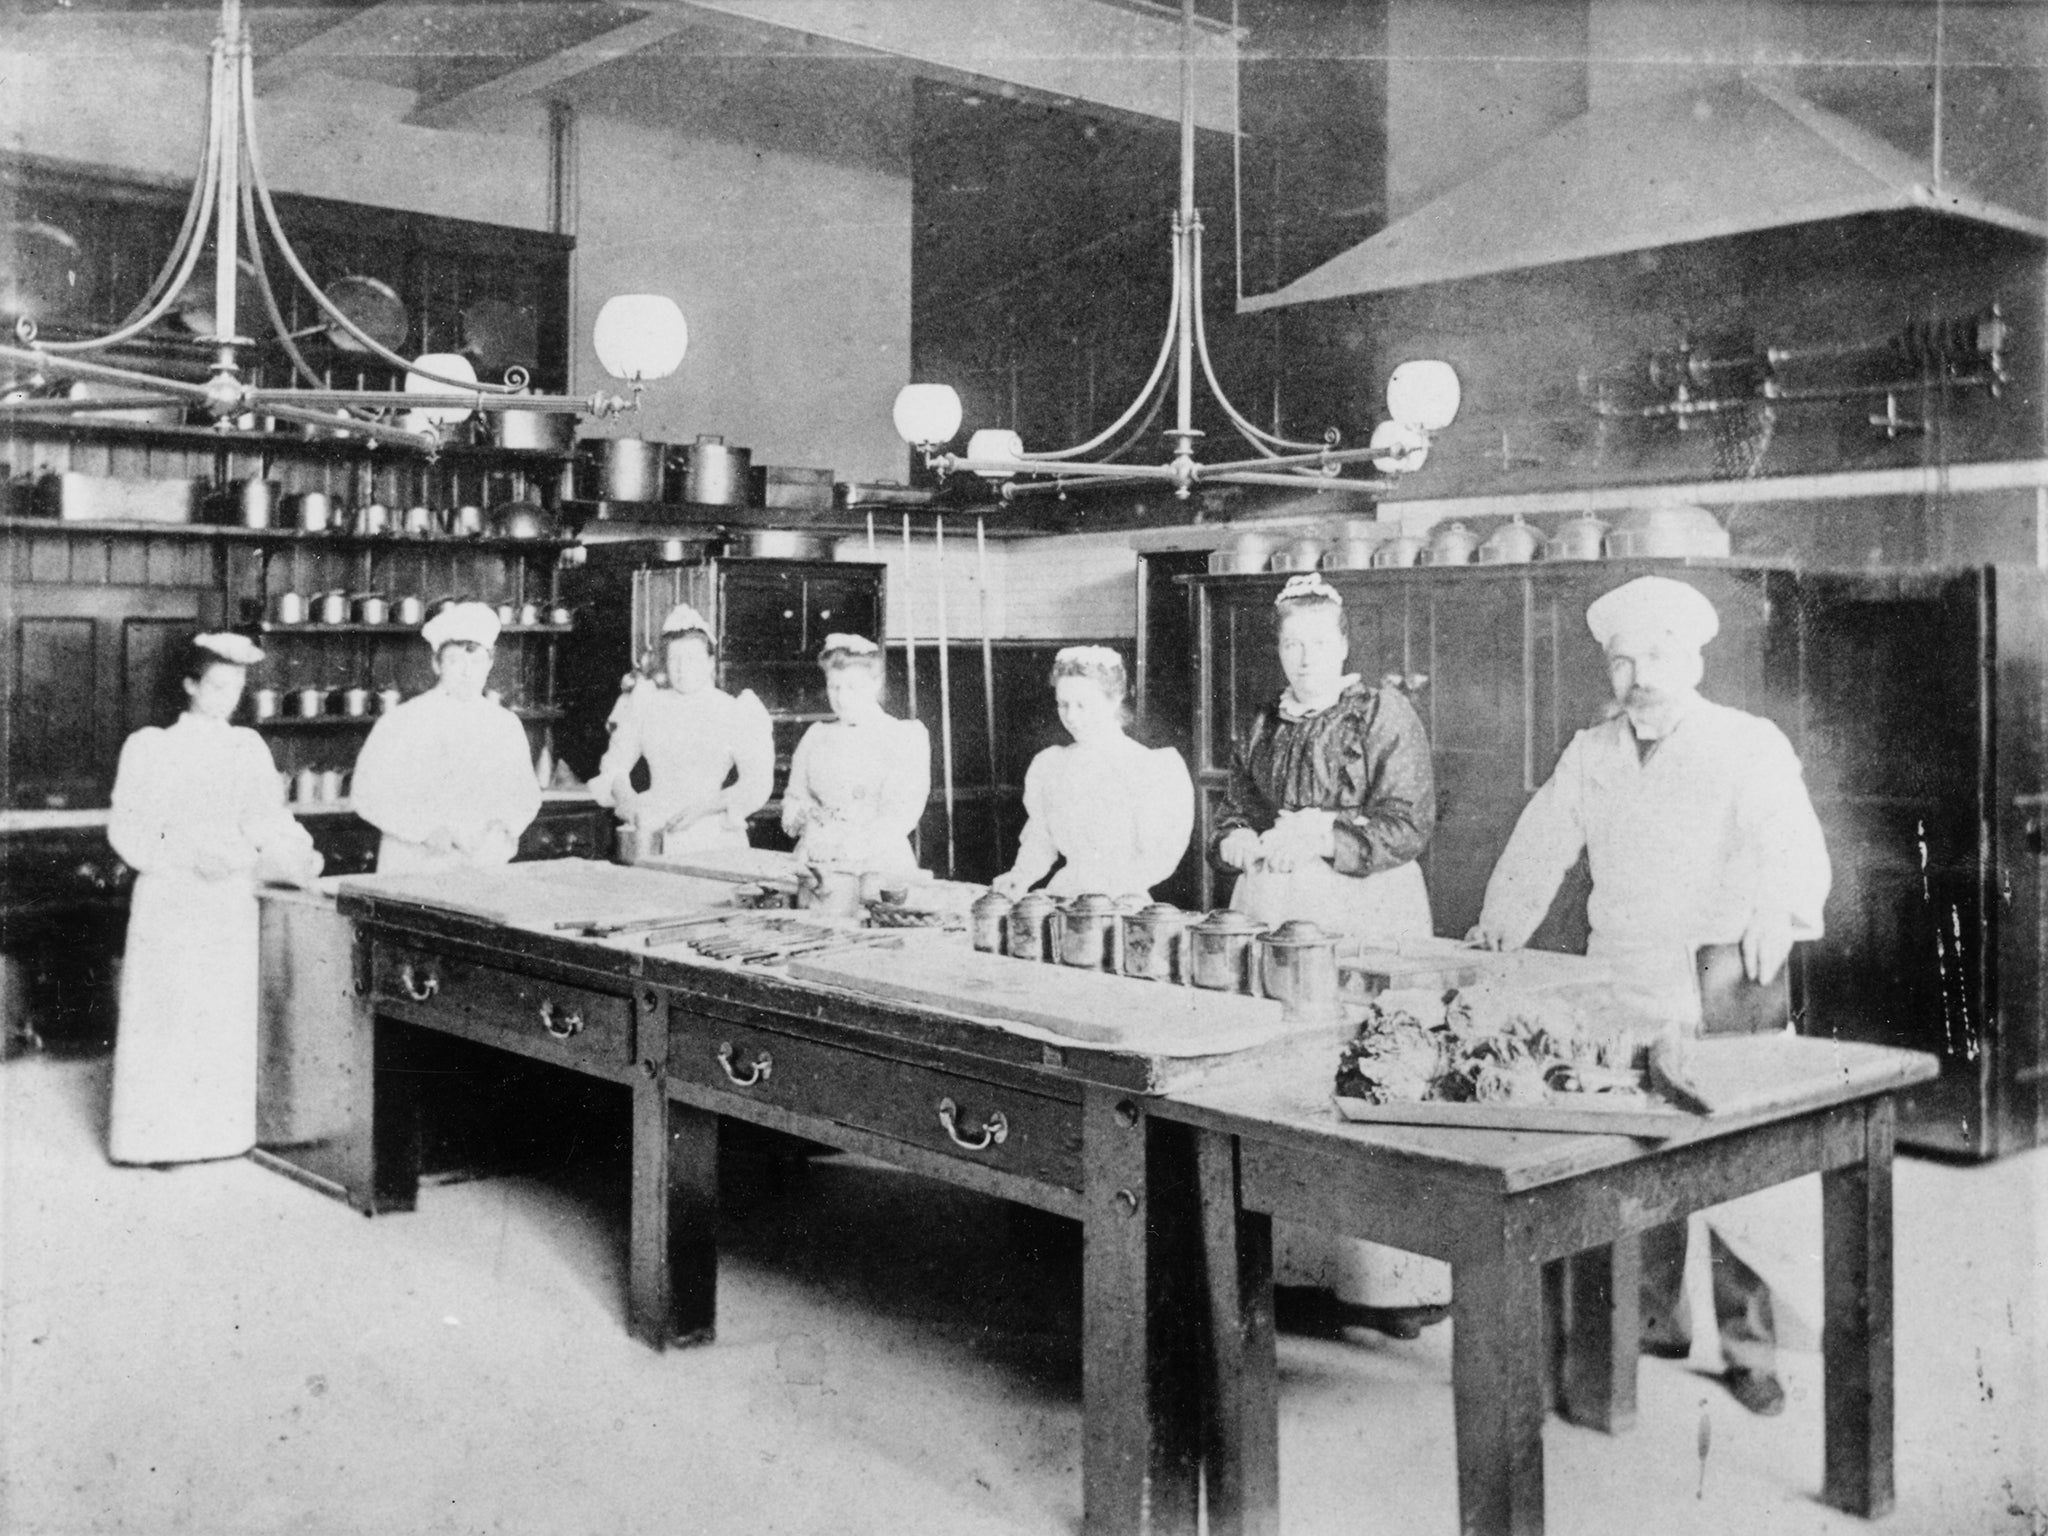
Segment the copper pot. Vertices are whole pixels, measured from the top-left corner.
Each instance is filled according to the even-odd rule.
[[[1589,512],[1560,523],[1552,535],[1547,554],[1551,560],[1597,560],[1603,557],[1608,524]]]
[[[1371,555],[1371,563],[1374,568],[1392,568],[1413,566],[1419,562],[1427,546],[1424,540],[1415,535],[1401,534],[1381,542]]]
[[[1437,566],[1466,564],[1471,562],[1479,544],[1478,536],[1461,522],[1454,522],[1437,528],[1429,543],[1425,563]]]

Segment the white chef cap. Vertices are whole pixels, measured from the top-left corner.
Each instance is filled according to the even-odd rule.
[[[1594,637],[1604,650],[1622,635],[1667,634],[1692,650],[1699,650],[1719,632],[1718,614],[1710,601],[1692,585],[1665,577],[1647,576],[1632,580],[1595,600],[1586,610],[1586,621]]]
[[[447,644],[465,642],[488,648],[495,646],[502,625],[493,608],[479,602],[467,601],[450,604],[425,622],[421,631],[422,637],[436,654]]]
[[[680,603],[672,607],[662,622],[660,634],[664,638],[696,632],[709,636],[712,632],[710,623],[698,610],[686,603]]]
[[[192,643],[228,664],[244,667],[254,667],[265,659],[265,653],[248,637],[232,632],[209,632],[195,636]]]
[[[823,645],[821,655],[829,655],[836,652],[851,655],[873,655],[880,649],[872,639],[856,634],[836,632],[827,635]]]
[[[1274,600],[1276,605],[1300,603],[1318,603],[1341,605],[1343,596],[1317,572],[1312,571],[1291,576]]]

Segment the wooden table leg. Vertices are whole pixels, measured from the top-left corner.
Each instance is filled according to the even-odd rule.
[[[718,1151],[716,1114],[669,1102],[666,1091],[668,998],[656,989],[646,989],[638,1000],[636,1031],[639,1077],[633,1088],[633,1107],[628,1320],[631,1333],[659,1350],[669,1343],[703,1343],[712,1340],[715,1326]]]
[[[1192,1164],[1192,1133],[1187,1127],[1150,1121],[1139,1098],[1093,1087],[1084,1090],[1083,1530],[1086,1536],[1125,1536],[1192,1531],[1197,1522],[1201,1404],[1196,1370],[1201,1351],[1202,1316],[1186,1304],[1199,1229]]]
[[[1272,1224],[1269,1215],[1240,1211],[1236,1139],[1224,1133],[1198,1131],[1196,1148],[1208,1322],[1203,1398],[1206,1408],[1204,1442],[1207,1528],[1211,1536],[1276,1536],[1279,1529],[1276,1361],[1272,1280]]]
[[[1861,1163],[1822,1173],[1825,1282],[1822,1340],[1825,1414],[1825,1465],[1823,1497],[1828,1504],[1867,1518],[1885,1515],[1894,1504],[1892,1174],[1895,1105],[1889,1097],[1869,1102],[1864,1111],[1865,1158]]]
[[[1640,1310],[1640,1241],[1631,1234],[1609,1246],[1583,1252],[1564,1261],[1563,1332],[1558,1384],[1560,1412],[1569,1422],[1615,1434],[1635,1423]]]
[[[380,1017],[373,1022],[373,1080],[370,1091],[371,1112],[372,1206],[376,1212],[415,1210],[422,1160],[420,1075],[414,1064],[415,1031],[409,1026]]]
[[[1465,1536],[1541,1536],[1544,1518],[1542,1430],[1545,1419],[1541,1266],[1506,1251],[1505,1230],[1490,1243],[1490,1251],[1462,1256],[1453,1269],[1454,1393],[1461,1530]]]

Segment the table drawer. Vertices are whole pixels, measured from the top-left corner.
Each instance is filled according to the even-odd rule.
[[[632,1063],[632,1010],[631,999],[383,942],[374,947],[373,990],[377,1003],[396,1005],[397,1016],[432,1025],[443,1025],[466,1036],[581,1070],[616,1071]]]
[[[1010,1174],[1078,1191],[1082,1183],[1080,1103],[770,1031],[709,1020],[676,1018],[671,1027],[668,1077],[795,1113],[816,1116]]]

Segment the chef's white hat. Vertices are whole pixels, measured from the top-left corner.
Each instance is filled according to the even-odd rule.
[[[663,621],[660,632],[663,638],[696,632],[709,636],[712,632],[709,622],[697,609],[686,603],[679,603],[670,609]]]
[[[447,644],[465,642],[488,648],[495,646],[502,625],[493,608],[479,602],[469,601],[450,604],[425,622],[421,632],[423,638],[436,654]]]
[[[1631,581],[1596,599],[1586,610],[1586,621],[1595,639],[1605,649],[1622,635],[1667,634],[1691,649],[1700,649],[1718,633],[1719,619],[1711,602],[1690,584],[1659,576],[1644,576]]]
[[[235,632],[211,632],[196,635],[192,644],[229,664],[244,667],[250,667],[263,662],[265,653],[248,637]]]

